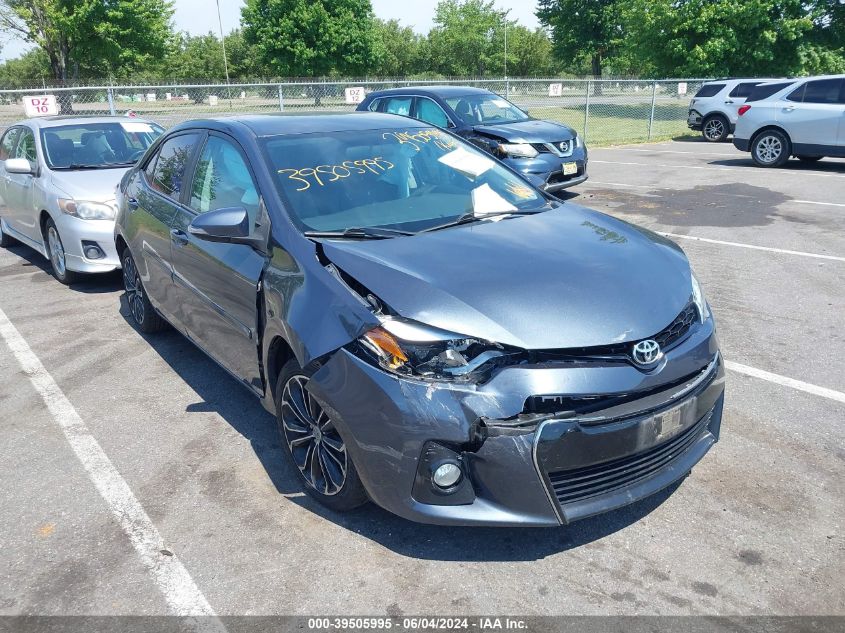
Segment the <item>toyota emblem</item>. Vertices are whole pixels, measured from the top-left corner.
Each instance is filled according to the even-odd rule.
[[[632,352],[633,360],[640,365],[651,365],[658,361],[662,356],[659,344],[654,339],[649,339],[638,342],[634,346]]]

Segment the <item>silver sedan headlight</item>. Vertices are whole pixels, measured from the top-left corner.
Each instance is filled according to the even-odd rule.
[[[114,220],[117,212],[114,203],[105,203],[68,199],[58,199],[59,209],[64,213],[85,220]]]

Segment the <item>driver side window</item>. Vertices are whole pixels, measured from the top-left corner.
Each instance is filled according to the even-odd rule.
[[[33,164],[37,162],[37,156],[35,146],[35,140],[34,135],[30,129],[23,129],[19,141],[15,150],[13,158],[24,158]]]
[[[13,128],[4,135],[0,144],[0,160],[5,160],[13,157],[12,154],[20,132],[20,128]]]
[[[246,210],[250,219],[251,228],[255,226],[259,205],[259,194],[247,164],[238,148],[231,142],[217,136],[210,135],[198,160],[191,187],[190,207],[199,214],[224,208],[240,207]]]

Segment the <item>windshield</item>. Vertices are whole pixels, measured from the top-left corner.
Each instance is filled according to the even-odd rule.
[[[81,123],[45,128],[41,132],[41,141],[47,165],[52,169],[100,169],[132,165],[144,154],[146,150],[163,131],[160,126],[142,121],[127,120],[101,123]]]
[[[276,183],[295,221],[305,231],[340,232],[352,228],[386,228],[407,231],[418,231],[437,226],[470,213],[481,216],[545,208],[546,201],[541,194],[486,154],[435,127],[344,132],[340,133],[270,137],[263,142],[273,170],[277,174]]]
[[[467,125],[492,124],[499,124],[529,120],[529,116],[514,105],[506,100],[494,94],[473,94],[457,97],[446,98],[446,101],[460,119]]]

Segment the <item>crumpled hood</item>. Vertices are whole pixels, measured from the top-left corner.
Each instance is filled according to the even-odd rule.
[[[500,137],[509,142],[544,143],[557,142],[574,138],[576,133],[573,129],[565,125],[549,121],[531,119],[526,121],[497,125],[483,125],[473,126],[474,131],[493,136]]]
[[[374,293],[403,317],[465,335],[532,350],[605,345],[648,338],[666,327],[689,302],[691,294],[690,267],[684,254],[675,244],[651,232],[592,210],[566,203],[554,210],[535,215],[452,228],[410,237],[366,241],[324,240],[324,255]]]
[[[77,200],[85,200],[95,202],[104,202],[115,200],[115,189],[122,177],[130,168],[122,168],[87,170],[61,171],[51,171],[51,178],[54,185],[68,196]]]

